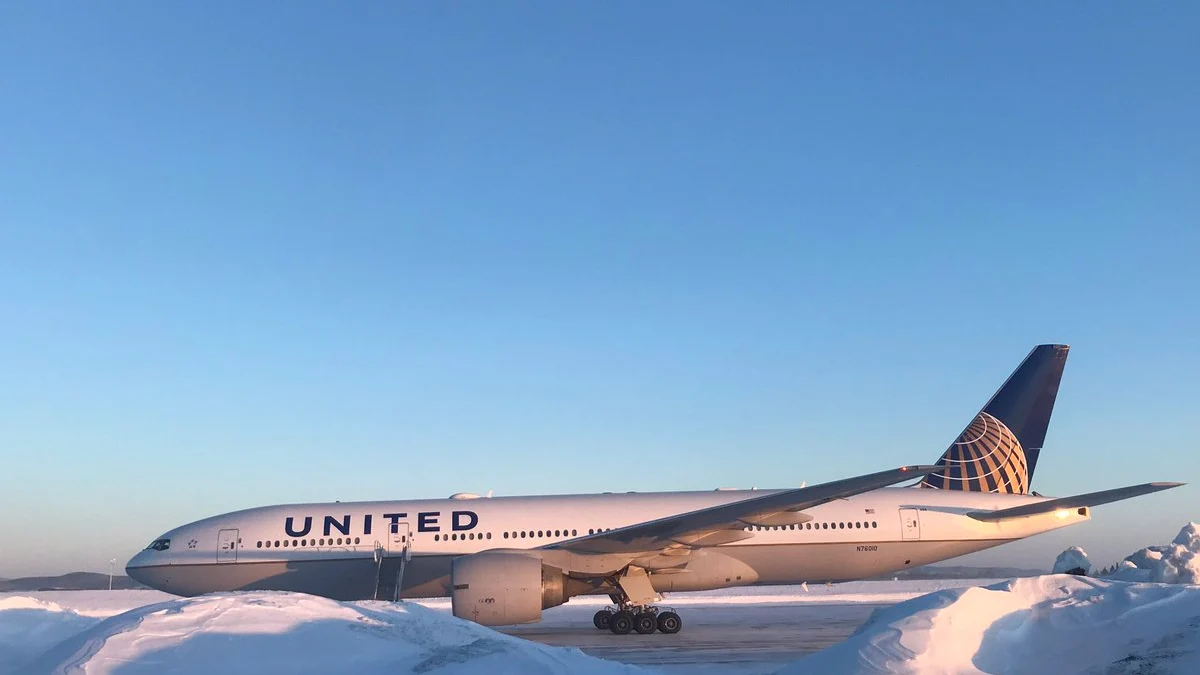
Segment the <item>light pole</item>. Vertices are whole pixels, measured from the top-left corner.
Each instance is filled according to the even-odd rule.
[[[112,589],[113,577],[114,567],[117,559],[110,559],[109,564],[109,579],[108,590],[111,591]]]

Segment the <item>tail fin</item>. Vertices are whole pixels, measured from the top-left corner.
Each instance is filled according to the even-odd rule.
[[[1066,345],[1037,345],[947,450],[938,462],[939,470],[926,476],[919,486],[940,489],[1027,494],[1046,434],[1069,349]]]

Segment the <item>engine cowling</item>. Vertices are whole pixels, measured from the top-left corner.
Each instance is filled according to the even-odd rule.
[[[485,552],[456,558],[452,561],[451,578],[453,615],[488,626],[535,622],[541,619],[542,610],[563,604],[567,598],[567,577],[561,569],[544,564],[540,558],[525,553]]]

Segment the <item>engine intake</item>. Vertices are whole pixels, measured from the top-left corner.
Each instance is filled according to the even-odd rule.
[[[452,592],[452,608],[454,616],[489,626],[536,622],[541,619],[542,610],[563,604],[568,598],[568,577],[561,569],[544,564],[540,558],[521,552],[485,552],[456,558],[452,562],[451,576]]]

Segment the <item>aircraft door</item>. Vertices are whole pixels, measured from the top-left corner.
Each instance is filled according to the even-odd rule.
[[[390,524],[389,528],[387,548],[389,556],[403,555],[407,555],[411,545],[411,535],[408,523],[397,522]]]
[[[239,540],[239,529],[223,529],[219,531],[218,539],[217,558],[217,563],[228,562],[237,562],[237,551]]]
[[[899,510],[902,527],[902,540],[920,540],[920,528],[919,511],[916,509],[901,509]]]

